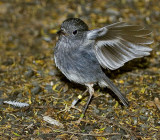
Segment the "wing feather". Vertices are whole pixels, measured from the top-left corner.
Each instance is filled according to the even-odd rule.
[[[114,70],[122,66],[127,62],[135,58],[139,58],[145,56],[150,55],[150,51],[152,51],[153,50],[145,45],[147,45],[152,43],[154,42],[150,39],[146,37],[152,33],[148,30],[140,26],[137,26],[129,25],[124,22],[119,22],[114,24],[113,24],[94,30],[88,31],[87,38],[90,40],[95,40],[95,44],[94,47],[96,56],[99,62],[104,68],[108,68],[112,70]]]

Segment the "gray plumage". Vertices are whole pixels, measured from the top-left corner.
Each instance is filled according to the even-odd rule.
[[[87,25],[81,20],[77,18],[71,18],[64,21],[61,26],[61,30],[57,33],[59,34],[59,39],[55,46],[54,55],[56,65],[65,76],[71,81],[84,85],[88,86],[90,89],[94,84],[98,83],[102,87],[108,86],[119,98],[125,106],[128,106],[128,102],[127,100],[116,87],[103,72],[101,67],[111,69],[109,70],[114,70],[122,66],[127,62],[135,58],[138,58],[149,55],[152,50],[151,48],[144,46],[152,43],[153,41],[147,38],[147,37],[151,32],[141,26],[137,26],[129,25],[123,22],[120,22],[113,24],[97,29],[93,30],[89,30]]]

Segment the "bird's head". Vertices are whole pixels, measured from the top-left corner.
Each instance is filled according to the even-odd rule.
[[[83,36],[84,31],[88,31],[88,27],[86,23],[84,23],[81,19],[77,18],[68,18],[70,19],[66,19],[62,24],[60,30],[56,33],[60,36],[61,36],[69,38],[77,39]]]

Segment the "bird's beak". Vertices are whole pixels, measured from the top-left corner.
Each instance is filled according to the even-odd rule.
[[[63,30],[62,29],[57,32],[57,33],[59,36],[62,35],[67,35],[67,33]]]

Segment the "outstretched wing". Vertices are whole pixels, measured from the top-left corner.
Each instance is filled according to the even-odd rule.
[[[103,68],[108,68],[112,70],[114,70],[122,66],[127,62],[135,58],[138,58],[149,55],[152,50],[151,48],[145,46],[154,42],[148,38],[147,37],[147,36],[152,33],[148,30],[140,26],[129,25],[123,22],[120,22],[106,26],[105,27],[93,30],[87,32],[87,38],[90,40],[95,40],[95,44],[94,47],[96,56],[99,62]]]

